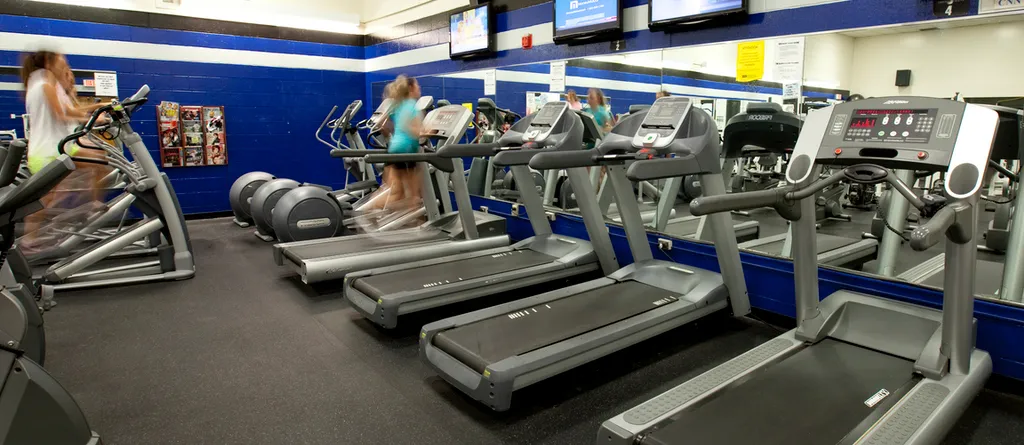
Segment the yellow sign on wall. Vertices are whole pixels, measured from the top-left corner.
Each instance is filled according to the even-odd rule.
[[[468,109],[468,110],[472,112],[473,110],[473,104],[471,103],[462,103],[462,106]],[[469,126],[469,128],[474,128],[474,126],[472,122],[471,122]]]
[[[736,80],[740,82],[749,82],[759,80],[764,76],[764,62],[765,56],[764,41],[753,41],[749,42],[738,43],[738,48],[736,66],[737,69]]]

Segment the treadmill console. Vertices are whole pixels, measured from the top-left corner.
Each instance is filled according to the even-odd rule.
[[[803,181],[812,173],[814,164],[851,165],[863,163],[876,164],[887,168],[938,171],[947,171],[946,191],[951,197],[964,198],[980,189],[998,125],[998,114],[993,110],[980,106],[942,99],[919,97],[883,97],[839,104],[811,112],[806,119],[787,172],[787,180],[794,183]]]
[[[368,128],[372,131],[378,130],[388,118],[393,107],[394,103],[392,99],[388,98],[383,100],[376,110],[372,114],[367,123]]]
[[[447,143],[457,143],[465,133],[475,114],[467,108],[460,105],[450,105],[436,108],[427,114],[423,122],[423,131],[425,135],[433,139],[442,139],[447,141]]]
[[[523,132],[522,140],[524,143],[531,142],[538,144],[542,144],[555,130],[557,125],[569,108],[567,102],[548,102],[536,112],[527,130]]]
[[[648,111],[633,139],[632,143],[635,148],[645,148],[662,149],[666,148],[678,137],[684,121],[690,111],[692,104],[690,99],[681,97],[665,97],[657,100]]]
[[[362,104],[362,100],[357,100],[349,104],[346,108],[342,114],[337,120],[334,128],[346,129],[352,120],[355,114],[361,108]]]

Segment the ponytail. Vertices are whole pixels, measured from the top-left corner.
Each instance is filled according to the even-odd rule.
[[[401,102],[409,97],[413,88],[417,85],[416,79],[403,75],[399,75],[391,84],[391,97],[396,102]]]
[[[23,86],[27,87],[29,78],[32,73],[40,69],[49,69],[59,55],[58,53],[50,51],[36,51],[36,52],[26,54],[23,58],[21,73],[21,78]]]

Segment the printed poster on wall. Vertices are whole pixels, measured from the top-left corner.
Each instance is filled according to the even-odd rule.
[[[550,63],[550,85],[549,92],[565,92],[565,85],[566,61],[554,61]]]
[[[1024,0],[980,0],[979,7],[979,13],[983,14],[988,13],[998,13],[1016,10],[1024,10]]]
[[[115,73],[94,72],[95,91],[95,95],[101,97],[119,97],[118,89],[117,74]]]
[[[492,96],[496,95],[496,70],[492,70],[484,71],[484,96]]]
[[[785,84],[789,83],[802,82],[803,76],[803,66],[805,41],[804,37],[779,39],[775,41],[775,61],[773,69],[773,81]]]
[[[750,82],[763,79],[765,54],[764,47],[764,41],[754,41],[752,42],[743,42],[738,44],[736,67],[736,80],[740,82]]]
[[[789,83],[783,83],[783,100],[792,99],[797,99],[801,97],[801,82],[791,82]]]

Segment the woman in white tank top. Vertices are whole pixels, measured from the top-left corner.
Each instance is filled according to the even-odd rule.
[[[31,117],[31,137],[28,144],[28,169],[34,174],[59,156],[58,146],[61,140],[73,132],[76,126],[87,121],[92,112],[103,104],[78,107],[68,93],[62,81],[70,76],[70,69],[64,56],[58,53],[46,51],[40,51],[24,56],[21,75],[25,90],[26,111]],[[42,225],[43,212],[39,212],[26,219],[25,235],[20,242],[24,250],[29,251],[39,247],[35,231]],[[42,199],[44,206],[52,207],[56,194],[52,192]],[[80,148],[76,145],[68,144],[67,153],[73,155],[79,152]],[[56,189],[65,188],[63,182]]]

